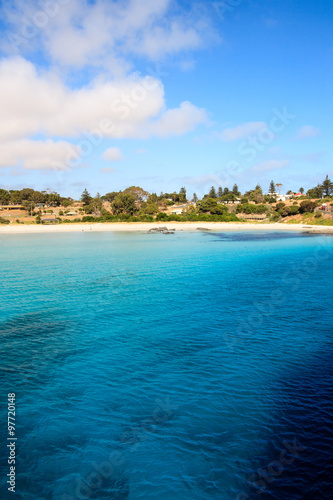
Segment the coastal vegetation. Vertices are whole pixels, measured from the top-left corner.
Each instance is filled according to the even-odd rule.
[[[242,194],[236,184],[231,188],[213,185],[200,200],[195,192],[190,197],[185,187],[171,193],[151,193],[138,186],[131,186],[121,191],[110,191],[103,195],[97,193],[94,197],[85,188],[79,200],[69,197],[65,197],[49,189],[40,192],[30,188],[11,190],[0,189],[0,224],[17,223],[40,223],[115,222],[192,221],[234,222],[241,221],[260,221],[273,222],[282,221],[290,223],[311,220],[311,224],[331,224],[333,217],[333,183],[327,175],[323,182],[305,192],[301,187],[297,192],[289,191],[285,196],[280,193],[282,184],[271,181],[265,194],[260,184]]]

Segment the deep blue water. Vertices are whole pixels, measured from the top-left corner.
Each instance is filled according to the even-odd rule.
[[[1,281],[0,296],[1,436],[2,440],[0,498],[32,500],[112,499],[147,500],[228,500],[267,499],[290,500],[331,498],[333,406],[332,399],[333,338],[332,331],[332,287],[333,237],[274,233],[178,233],[174,235],[85,232],[74,234],[0,236]],[[17,428],[16,496],[7,491],[6,408],[7,393],[16,392]]]

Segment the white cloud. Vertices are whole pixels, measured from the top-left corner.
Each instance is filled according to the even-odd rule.
[[[121,161],[125,158],[124,157],[120,149],[115,147],[114,148],[110,148],[105,151],[102,156],[104,159],[111,162],[116,161]]]
[[[290,161],[288,160],[271,160],[269,161],[261,162],[254,166],[252,170],[255,172],[261,172],[277,170],[282,169],[290,165]]]
[[[310,138],[316,137],[316,136],[320,135],[321,131],[320,129],[310,125],[307,125],[300,128],[295,137],[295,140],[304,140]]]
[[[82,156],[89,156],[86,150],[92,150],[106,138],[148,138],[154,135],[161,137],[184,134],[194,129],[197,125],[208,122],[206,112],[187,102],[182,103],[179,108],[167,110],[165,106],[164,88],[161,82],[151,76],[133,78],[129,77],[116,80],[97,79],[89,85],[73,90],[66,86],[51,72],[38,72],[33,64],[21,58],[3,60],[0,64],[0,144],[2,151],[1,165],[6,166],[13,165],[20,160],[25,168],[48,168],[52,154],[56,162],[63,161],[64,149],[72,148],[83,149]],[[16,140],[20,146],[20,157],[13,146]],[[77,139],[77,146],[72,146],[65,141]],[[35,161],[29,152],[33,147],[36,151]],[[43,144],[42,138],[53,140]],[[57,138],[66,139],[61,143]],[[40,141],[32,141],[37,136]]]
[[[159,115],[164,106],[164,89],[162,84],[157,80],[151,77],[143,77],[133,81],[131,77],[117,81],[97,80],[88,86],[73,90],[67,87],[51,74],[47,73],[39,74],[33,64],[21,58],[16,58],[0,62],[0,140],[22,137],[39,133],[71,137],[78,137],[83,130],[92,131],[97,128],[105,137],[131,137],[137,135],[143,121]]]
[[[186,101],[181,104],[179,108],[167,110],[160,118],[147,129],[149,134],[155,135],[163,137],[171,135],[182,135],[187,132],[195,129],[199,124],[208,124],[208,118],[205,110],[198,108],[189,102]]]
[[[52,170],[65,171],[70,169],[70,163],[73,158],[79,158],[79,153],[78,148],[67,142],[63,141],[56,142],[52,140],[40,141],[38,140],[34,141],[23,139],[19,140],[11,141],[0,144],[0,167],[11,167],[20,166],[25,169],[32,170]]]
[[[164,137],[185,134],[207,120],[206,112],[187,101],[172,109],[167,110],[161,71],[158,77],[131,74],[134,60],[163,61],[165,57],[177,55],[191,62],[190,51],[204,47],[207,42],[217,38],[208,14],[209,8],[203,4],[186,7],[179,0],[124,0],[14,0],[1,3],[0,10],[3,26],[0,48],[10,56],[0,61],[0,167],[17,167],[30,170],[67,169],[87,158],[104,139],[125,138],[147,139],[153,136]],[[97,75],[95,79],[72,88],[65,84],[66,80],[78,82],[81,75]],[[22,56],[48,61],[48,70],[42,62],[41,70]]]
[[[198,48],[204,45],[206,40],[212,37],[213,28],[208,16],[202,8],[199,12],[194,5],[190,11],[183,9],[180,2],[172,0],[97,0],[93,2],[86,0],[56,0],[44,3],[36,0],[16,0],[2,7],[2,17],[10,24],[12,32],[6,33],[12,37],[3,44],[3,48],[10,50],[44,50],[47,58],[58,64],[69,67],[82,68],[87,65],[102,66],[116,72],[129,69],[128,62],[124,62],[129,56],[138,55],[157,61],[166,56]],[[53,12],[49,7],[53,3]]]
[[[230,142],[246,138],[252,135],[255,135],[262,131],[268,129],[268,125],[264,122],[250,122],[241,124],[236,127],[232,128],[227,128],[223,130],[220,136],[224,142]]]

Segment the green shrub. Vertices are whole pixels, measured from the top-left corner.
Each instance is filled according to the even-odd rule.
[[[92,216],[89,215],[87,216],[82,217],[82,222],[95,222],[96,220],[96,218]]]
[[[298,205],[294,206],[294,205],[290,207],[289,206],[290,214],[293,215],[297,215],[299,213],[299,209]]]
[[[238,205],[236,212],[237,213],[256,214],[261,214],[269,212],[270,208],[265,205],[261,204],[257,205],[249,204],[240,204],[242,205]]]
[[[313,213],[315,208],[317,207],[317,202],[310,201],[306,200],[307,201],[302,201],[300,205],[300,213]]]

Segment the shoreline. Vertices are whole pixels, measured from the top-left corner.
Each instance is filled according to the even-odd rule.
[[[56,233],[79,232],[146,232],[155,227],[165,227],[179,231],[199,231],[201,228],[213,231],[241,231],[245,230],[254,231],[283,231],[310,232],[310,234],[333,234],[333,226],[314,226],[302,224],[294,224],[274,223],[268,224],[262,223],[206,222],[159,222],[153,223],[128,222],[119,223],[84,223],[70,224],[48,225],[37,225],[33,224],[6,226],[0,226],[0,234],[39,234]]]

